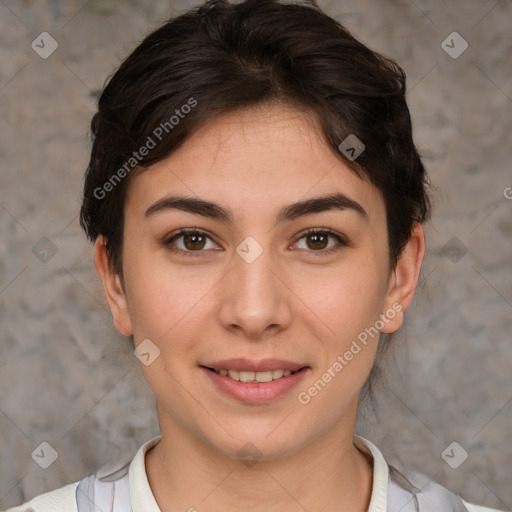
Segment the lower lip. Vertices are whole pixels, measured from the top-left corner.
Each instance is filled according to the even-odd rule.
[[[263,403],[277,398],[285,394],[300,382],[308,370],[307,366],[286,377],[282,377],[273,381],[262,383],[256,383],[254,382],[246,383],[234,380],[229,377],[218,374],[214,371],[201,366],[201,368],[221,391],[241,401],[249,403]]]

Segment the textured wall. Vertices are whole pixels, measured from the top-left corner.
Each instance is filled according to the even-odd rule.
[[[170,14],[180,12],[198,2],[84,0],[3,0],[0,4],[0,118],[2,124],[0,190],[0,509],[80,479],[107,462],[131,457],[141,443],[159,433],[154,401],[127,342],[114,330],[92,262],[92,247],[87,244],[77,222],[82,177],[89,156],[88,125],[95,106],[95,94],[109,73],[148,31]],[[437,191],[434,219],[427,231],[428,251],[418,298],[388,360],[386,381],[381,383],[374,406],[365,408],[357,429],[378,444],[388,458],[396,457],[472,501],[508,510],[512,509],[512,388],[511,384],[512,354],[512,180],[511,163],[512,95],[511,72],[512,38],[512,3],[508,0],[466,0],[462,2],[433,2],[417,0],[324,1],[318,3],[341,20],[366,44],[397,60],[408,72],[408,94],[417,143]],[[45,440],[58,452],[58,460],[47,469],[40,468],[31,457],[32,452]],[[457,469],[450,468],[440,455],[451,442],[459,443],[452,452],[458,463],[464,448],[469,456]],[[55,53],[44,59],[53,42],[36,37],[45,30],[59,43]],[[470,46],[459,56],[465,42],[449,35],[456,30]]]

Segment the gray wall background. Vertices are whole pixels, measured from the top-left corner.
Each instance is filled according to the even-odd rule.
[[[159,433],[154,400],[127,341],[115,332],[92,261],[92,251],[77,223],[81,189],[89,149],[88,130],[97,92],[108,75],[148,32],[169,17],[199,3],[191,1],[31,0],[1,0],[0,5],[0,153],[2,169],[0,175],[0,509],[78,480],[104,464],[131,458],[142,443]],[[417,299],[388,359],[386,380],[380,384],[374,405],[363,408],[357,431],[373,440],[390,460],[398,459],[443,484],[470,501],[507,510],[512,510],[512,390],[511,381],[512,359],[512,175],[511,171],[512,85],[512,1],[474,0],[443,2],[421,0],[323,1],[318,4],[343,22],[365,44],[397,60],[408,74],[408,99],[414,123],[415,138],[437,192],[434,218],[427,230],[428,253]],[[46,470],[37,465],[30,454],[45,440],[58,452],[58,459]],[[45,60],[30,47],[33,40],[45,30],[59,43],[56,51]],[[447,54],[440,45],[455,30],[470,46],[456,59]],[[440,455],[454,441],[468,453],[468,458],[453,470]],[[453,455],[459,459],[463,451],[456,445]]]

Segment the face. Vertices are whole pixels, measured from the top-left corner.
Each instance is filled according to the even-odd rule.
[[[96,263],[117,328],[125,335],[133,333],[136,346],[140,346],[159,356],[141,368],[157,402],[161,425],[172,425],[225,455],[234,456],[249,439],[269,459],[285,456],[332,433],[353,432],[359,392],[374,362],[379,331],[393,332],[401,326],[403,312],[411,301],[423,254],[422,233],[419,226],[394,271],[389,268],[385,206],[380,191],[367,180],[359,178],[325,144],[313,119],[292,108],[274,104],[223,115],[206,125],[167,159],[132,178],[126,198],[123,257],[124,291],[106,263],[104,246],[97,240]],[[238,374],[238,378],[266,380],[284,375],[268,383],[239,382],[206,368],[224,369],[265,370],[262,374]],[[172,202],[177,196],[209,203]],[[298,370],[288,377],[278,370]]]

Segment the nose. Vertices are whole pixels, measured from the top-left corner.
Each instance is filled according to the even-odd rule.
[[[292,317],[291,302],[292,293],[288,287],[282,271],[279,271],[279,264],[272,255],[270,250],[265,250],[253,261],[241,257],[238,253],[234,255],[233,265],[223,281],[219,320],[225,329],[235,332],[242,332],[247,339],[260,340],[271,333],[275,334],[289,326]]]

